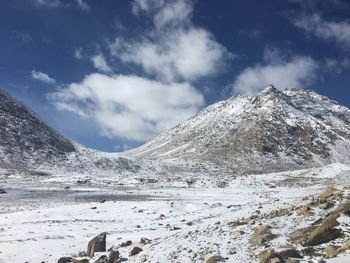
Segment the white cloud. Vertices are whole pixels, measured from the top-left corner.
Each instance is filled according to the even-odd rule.
[[[310,15],[306,14],[299,17],[293,21],[295,26],[299,27],[307,32],[325,40],[333,40],[337,43],[344,48],[350,48],[350,23],[343,21],[339,22],[327,21],[323,19],[320,15],[316,14]]]
[[[208,77],[220,72],[223,68],[226,55],[229,56],[228,52],[223,46],[216,42],[212,35],[208,32],[202,29],[192,28],[187,29],[179,29],[161,33],[156,39],[144,39],[140,41],[134,41],[128,42],[118,38],[110,46],[112,55],[119,58],[124,62],[133,63],[142,67],[145,72],[156,76],[157,78],[168,81],[180,80],[193,81],[203,77]]]
[[[33,70],[31,73],[32,80],[33,79],[38,80],[44,82],[48,84],[52,84],[56,83],[55,79],[52,78],[48,75],[42,72]]]
[[[164,6],[165,1],[163,0],[134,0],[132,4],[132,10],[135,15],[137,15],[142,11],[150,12],[150,11],[161,8],[163,6]]]
[[[270,51],[265,51],[265,64],[258,64],[253,67],[249,67],[242,71],[233,83],[233,92],[240,94],[254,95],[267,86],[267,85],[272,84],[277,88],[281,90],[293,88],[303,88],[311,84],[315,79],[317,70],[319,66],[312,58],[302,56],[286,59],[279,55],[271,53]]]
[[[91,59],[93,63],[95,68],[101,72],[103,72],[107,73],[112,72],[112,70],[111,68],[106,61],[106,60],[103,54],[101,53],[92,57]]]
[[[120,137],[138,141],[144,141],[152,138],[156,135],[168,129],[193,115],[204,104],[203,96],[197,90],[187,83],[174,83],[168,84],[139,77],[132,75],[119,75],[109,76],[101,74],[92,74],[85,77],[83,81],[79,83],[72,83],[67,87],[50,95],[51,98],[59,110],[67,110],[75,113],[82,117],[89,117],[94,119],[100,126],[102,130],[102,134],[109,137]]]
[[[232,56],[225,47],[217,42],[212,34],[205,29],[196,27],[191,23],[191,19],[193,10],[192,2],[188,0],[176,0],[172,1],[156,0],[135,0],[133,3],[133,11],[135,15],[139,15],[143,14],[153,19],[154,27],[142,36],[130,40],[126,40],[119,37],[114,40],[110,45],[111,54],[125,63],[131,63],[140,66],[146,73],[164,81],[195,81],[201,78],[214,75],[222,71],[228,58]]]

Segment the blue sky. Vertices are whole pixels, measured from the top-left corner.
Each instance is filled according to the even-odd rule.
[[[350,92],[348,84],[350,80],[350,2],[340,0],[245,0],[240,1],[222,0],[218,1],[208,0],[124,0],[14,0],[1,2],[0,17],[0,87],[32,108],[40,117],[67,137],[87,146],[106,151],[120,151],[139,145],[191,116],[203,107],[236,94],[254,95],[271,82],[279,89],[292,88],[308,88],[350,107]]]

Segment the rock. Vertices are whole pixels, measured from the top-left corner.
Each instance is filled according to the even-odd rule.
[[[270,250],[265,250],[259,253],[258,256],[259,263],[271,263],[272,259],[274,263],[281,262],[283,261],[276,261],[277,259],[279,260],[281,259],[279,255],[272,249],[268,249]]]
[[[343,252],[350,249],[350,240],[347,241],[341,245],[339,249],[339,253]]]
[[[86,257],[87,255],[85,251],[82,251],[78,253],[78,256],[81,257]]]
[[[335,206],[334,205],[335,203],[330,201],[326,201],[326,202],[319,205],[319,208],[322,209],[326,210],[331,208]]]
[[[119,259],[120,253],[119,255],[119,251],[115,250],[111,250],[109,253],[108,258],[108,263],[117,263]]]
[[[73,259],[70,257],[63,257],[59,258],[57,263],[71,263]]]
[[[147,244],[151,243],[151,240],[146,238],[141,238],[140,240],[140,244],[144,245]]]
[[[6,190],[5,190],[1,188],[0,189],[0,194],[6,194],[7,193]]]
[[[342,232],[340,229],[334,228],[339,225],[337,219],[339,216],[338,212],[334,214],[331,214],[325,218],[317,225],[313,225],[306,228],[295,231],[291,236],[291,241],[297,244],[301,244],[304,246],[314,246],[331,241],[341,236]]]
[[[334,228],[339,225],[337,219],[339,216],[339,214],[331,214],[323,220],[321,224],[314,229],[309,235],[306,241],[306,245],[309,246],[313,246],[328,242],[337,238],[341,236],[342,231],[340,229]]]
[[[206,260],[206,263],[210,263],[223,262],[225,261],[225,257],[224,259],[223,257],[219,255],[215,255],[213,256],[212,256]]]
[[[90,260],[86,258],[82,259],[73,259],[72,263],[89,263]]]
[[[267,225],[261,225],[256,231],[250,240],[250,242],[252,245],[256,245],[258,246],[266,244],[269,241],[275,238],[277,236],[270,231],[271,227]]]
[[[106,250],[106,233],[104,232],[95,237],[91,240],[89,241],[87,249],[87,256],[92,257],[93,257],[95,252],[105,252]]]
[[[229,222],[228,225],[229,226],[233,228],[239,226],[247,224],[247,222],[245,221],[236,220],[236,221]]]
[[[309,206],[305,206],[301,208],[300,213],[306,217],[309,217],[314,215],[314,213],[310,207]]]
[[[332,258],[338,255],[340,246],[331,245],[331,244],[327,246],[325,250],[325,257],[329,259],[330,258]]]
[[[297,250],[293,248],[287,248],[289,249],[285,249],[278,252],[279,256],[285,260],[291,258],[303,258],[298,251],[299,250]]]
[[[325,191],[323,193],[319,195],[318,199],[319,203],[323,203],[327,201],[328,199],[329,198],[335,196],[335,197],[339,196],[343,194],[343,190],[338,189],[333,187],[327,187]]]
[[[138,247],[135,247],[130,251],[129,256],[134,256],[138,254],[143,251],[142,249]]]
[[[133,242],[129,240],[120,244],[120,247],[126,247],[131,245],[132,243]]]
[[[93,262],[96,263],[108,263],[108,257],[105,255],[100,256],[96,261]]]

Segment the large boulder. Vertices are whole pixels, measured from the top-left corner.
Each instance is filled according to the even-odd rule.
[[[138,254],[143,251],[142,249],[138,247],[134,247],[130,252],[129,254],[130,256],[134,256]]]
[[[104,232],[95,237],[91,240],[89,241],[87,249],[87,256],[92,257],[93,257],[95,252],[105,252],[106,250],[106,233]]]
[[[329,259],[330,258],[332,258],[337,256],[339,252],[339,248],[341,247],[337,246],[331,244],[327,246],[325,250],[325,257]]]
[[[282,259],[281,258],[279,254],[274,251],[276,250],[270,249],[266,250],[265,250],[259,253],[258,256],[259,263],[268,263],[277,262],[281,262]]]
[[[108,259],[108,263],[117,263],[119,259],[119,257],[120,255],[118,250],[112,250],[109,252]]]
[[[261,225],[255,232],[251,239],[250,238],[250,243],[253,245],[258,245],[256,246],[264,245],[269,241],[275,238],[277,236],[271,232],[271,227],[267,225]]]
[[[291,236],[291,241],[297,244],[300,244],[304,246],[314,246],[329,242],[341,236],[342,232],[341,229],[336,228],[339,224],[337,220],[339,213],[332,213],[321,221],[318,225],[314,225],[295,231]]]

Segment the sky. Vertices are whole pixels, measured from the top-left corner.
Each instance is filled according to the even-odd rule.
[[[219,0],[28,0],[2,1],[0,11],[0,88],[26,104],[44,121],[67,137],[83,145],[103,151],[123,151],[140,145],[188,118],[208,105],[238,94],[255,95],[271,83],[278,89],[297,88],[311,89],[350,108],[350,2],[346,0]]]

